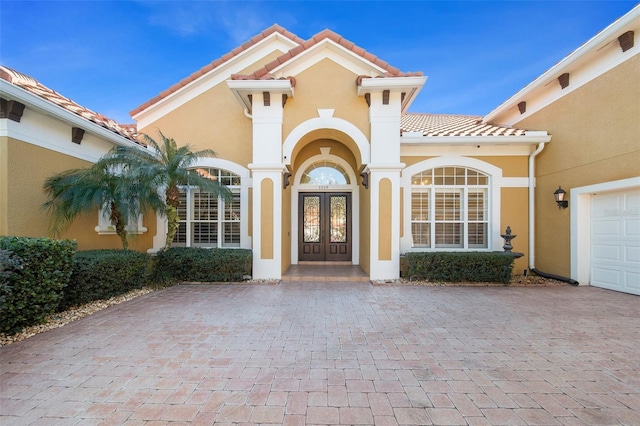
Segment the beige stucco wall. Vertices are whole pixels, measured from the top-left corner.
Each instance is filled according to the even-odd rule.
[[[396,223],[392,223],[392,207],[390,201],[392,198],[392,184],[389,178],[382,178],[379,183],[378,204],[378,243],[377,260],[383,261],[387,261],[391,260],[392,252],[392,227],[399,225]]]
[[[474,158],[502,169],[503,177],[528,177],[528,156],[508,156],[469,156],[469,158]],[[431,156],[401,156],[401,162],[406,164],[407,167],[435,157]]]
[[[243,109],[231,92],[225,80],[214,87],[182,105],[146,127],[138,129],[138,132],[147,134],[156,140],[158,130],[162,131],[165,136],[174,138],[179,145],[189,144],[193,150],[211,149],[215,151],[218,157],[245,166],[252,162],[252,121],[244,115]],[[281,53],[273,52],[255,63],[255,65],[243,70],[238,74],[248,74],[263,66],[276,58]]]
[[[513,271],[514,275],[522,275],[525,269],[528,269],[529,243],[529,235],[528,188],[502,188],[501,193],[501,205],[500,228],[493,237],[501,241],[501,247],[505,241],[499,236],[506,231],[507,226],[511,227],[512,235],[516,235],[516,238],[511,241],[513,248],[513,252],[523,253],[523,256],[515,260]]]
[[[145,133],[158,141],[158,130],[162,131],[165,136],[174,138],[179,145],[189,144],[193,150],[211,149],[215,151],[218,157],[227,160],[246,166],[252,159],[252,121],[244,115],[243,110],[224,82],[177,108],[169,114],[161,118],[145,128],[139,129],[140,133]]]
[[[4,136],[0,138],[0,235],[8,235],[8,209],[9,205],[8,192],[8,185],[9,181],[8,174],[8,138]]]
[[[282,273],[286,272],[291,264],[291,212],[292,192],[291,179],[288,187],[282,191],[282,204],[281,208],[282,216],[281,245],[282,256],[281,257]]]
[[[261,259],[274,259],[274,232],[273,228],[274,208],[273,197],[274,199],[274,190],[279,190],[279,188],[274,188],[273,180],[266,178],[261,181],[261,197],[262,195],[260,210],[260,241],[261,245],[260,249],[261,253]]]
[[[330,148],[329,154],[337,156],[347,161],[357,176],[358,167],[356,158],[350,148],[345,145],[340,141],[327,139],[321,139],[317,140],[311,141],[305,145],[301,145],[292,163],[291,167],[292,179],[296,174],[303,163],[312,157],[321,154],[320,148],[326,147]]]
[[[369,139],[370,129],[368,116],[369,112],[364,97],[358,97],[356,81],[357,75],[329,59],[324,59],[316,64],[295,76],[296,83],[294,96],[287,100],[285,107],[283,130],[284,139],[298,125],[310,119],[318,117],[317,109],[334,109],[334,117],[343,119],[353,124]]]
[[[46,212],[41,210],[41,206],[47,199],[42,187],[46,179],[61,172],[72,169],[89,167],[89,162],[11,138],[1,138],[0,143],[0,151],[3,159],[0,165],[0,175],[6,187],[6,195],[2,193],[2,217],[0,221],[3,225],[1,235],[35,237],[51,237],[48,230],[50,220]],[[77,240],[79,250],[85,250],[103,248],[122,248],[120,239],[115,235],[99,235],[93,230],[98,224],[98,214],[97,210],[78,218],[59,238]],[[136,250],[145,250],[151,247],[151,239],[155,232],[155,215],[143,219],[143,225],[149,228],[147,233],[132,238],[130,248]]]
[[[570,272],[570,209],[559,210],[552,195],[559,185],[568,192],[572,188],[633,177],[640,176],[640,54],[627,61],[515,125],[517,127],[546,129],[552,136],[552,140],[537,158],[536,169],[536,267],[543,271],[568,276]]]

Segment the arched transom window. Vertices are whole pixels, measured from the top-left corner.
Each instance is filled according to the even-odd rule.
[[[436,248],[477,249],[488,248],[488,223],[489,215],[488,208],[489,202],[488,197],[489,179],[488,175],[470,168],[460,167],[438,167],[414,174],[411,178],[411,222],[412,246],[418,248]]]
[[[346,185],[350,183],[349,176],[343,167],[333,162],[323,160],[312,164],[305,171],[300,182],[301,184],[324,185]]]
[[[201,190],[197,187],[188,186],[180,188],[180,205],[178,209],[178,215],[180,219],[179,227],[173,242],[172,246],[201,247],[240,247],[241,242],[240,225],[241,210],[240,195],[241,176],[228,171],[214,168],[197,168],[197,172],[205,176],[213,177],[232,191],[232,198],[229,202],[215,195]]]

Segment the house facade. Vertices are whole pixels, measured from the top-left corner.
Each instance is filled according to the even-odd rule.
[[[46,179],[63,171],[88,167],[116,145],[137,145],[135,127],[122,125],[82,106],[45,86],[29,76],[0,65],[0,235],[39,237],[49,236],[49,219],[41,207],[47,199],[42,187]],[[76,239],[80,249],[121,248],[121,242],[108,218],[101,217],[97,211],[78,218],[60,238]],[[135,237],[131,239],[131,249],[146,250],[151,243],[150,233],[155,233],[155,222],[145,220],[144,224],[140,221]]]
[[[221,200],[210,200],[193,188],[185,189],[182,215],[184,219],[177,245],[252,248],[254,255],[253,273],[255,278],[280,278],[290,265],[306,261],[339,261],[361,266],[374,280],[399,278],[399,254],[414,250],[471,250],[502,251],[501,234],[508,225],[522,232],[521,242],[525,245],[528,231],[526,201],[529,188],[528,159],[539,143],[551,141],[546,131],[529,131],[487,124],[478,117],[406,113],[427,79],[420,73],[402,72],[327,29],[305,41],[276,25],[131,112],[141,133],[154,134],[158,129],[179,141],[189,142],[196,149],[212,148],[218,156],[197,164],[231,183],[236,199],[220,209]],[[160,228],[153,248],[161,248],[164,233]]]
[[[640,293],[640,5],[609,26],[486,116],[484,120],[508,126],[543,128],[553,135],[553,142],[544,148],[536,158],[536,200],[532,214],[535,218],[535,246],[530,248],[530,265],[600,287],[636,294]],[[553,194],[560,186],[567,191],[568,208],[559,208],[553,201]]]
[[[621,53],[596,90],[589,89],[591,76],[572,69],[570,89],[546,102],[547,78],[529,86],[485,117],[408,113],[408,109],[428,79],[420,72],[403,72],[328,29],[304,40],[276,24],[132,111],[136,131],[154,137],[158,131],[196,149],[213,149],[217,155],[193,166],[217,177],[234,192],[231,201],[224,201],[188,185],[182,188],[181,225],[174,246],[247,248],[253,251],[253,276],[257,279],[278,279],[290,266],[304,262],[336,262],[358,265],[374,280],[398,279],[400,255],[413,251],[503,251],[501,235],[509,225],[515,235],[514,250],[526,254],[515,262],[516,275],[534,268],[570,277],[581,277],[583,265],[573,269],[573,241],[575,189],[628,180],[632,203],[638,178],[638,104],[638,45]],[[43,180],[53,172],[91,161],[117,143],[137,143],[132,128],[108,129],[108,135],[87,129],[101,124],[85,118],[87,134],[100,140],[92,158],[66,152],[68,135],[76,125],[68,121],[60,130],[59,147],[40,147],[10,119],[0,119],[0,139],[3,151],[1,197],[9,202],[19,195],[8,191],[28,172],[21,164],[34,156],[65,155],[64,160],[50,165],[31,186],[35,196]],[[575,136],[596,133],[597,124],[589,116],[599,111],[598,103],[618,100],[620,114],[608,111],[601,117],[616,137],[607,140],[608,161],[597,153],[586,155],[592,144],[602,148],[602,138]],[[142,219],[137,248],[156,252],[164,245],[165,219],[148,216]],[[23,98],[34,92],[2,76],[2,98],[7,102],[24,99],[25,117],[32,114],[36,123],[51,120]],[[43,234],[44,230],[15,225],[24,207],[2,207],[2,233],[16,235],[28,232]],[[638,27],[638,7],[604,31],[612,34]],[[569,192],[570,208],[559,212],[549,188],[561,185]],[[108,245],[108,235],[92,234],[80,242],[80,248]],[[568,152],[583,150],[585,172],[575,174],[575,158],[566,159]],[[74,225],[68,236],[85,235],[92,219]],[[629,161],[628,165],[608,173],[608,162]],[[623,98],[610,97],[608,84],[618,85]],[[589,43],[581,48],[597,56],[599,47]],[[577,95],[573,110],[562,104]],[[580,127],[573,114],[588,114],[579,118],[588,128]],[[592,102],[591,110],[583,111],[584,102]],[[20,149],[35,151],[16,156]],[[27,214],[22,222],[35,220]]]

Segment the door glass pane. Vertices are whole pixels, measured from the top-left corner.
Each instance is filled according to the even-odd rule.
[[[307,168],[301,179],[301,184],[328,185],[340,185],[349,184],[349,178],[347,173],[340,165],[326,161],[322,161],[313,164]]]
[[[303,241],[306,243],[320,242],[320,196],[305,196],[303,204]]]
[[[347,241],[347,196],[330,196],[330,243],[343,243]]]

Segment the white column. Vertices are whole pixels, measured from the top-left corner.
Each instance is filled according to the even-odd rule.
[[[282,162],[282,124],[283,116],[282,93],[271,93],[266,101],[263,92],[253,92],[252,97],[253,143],[253,163],[248,166],[252,172],[253,188],[253,279],[280,279],[282,274],[281,267],[282,246],[281,242],[282,210],[282,174],[285,168]]]
[[[405,165],[400,162],[400,139],[401,95],[400,91],[390,91],[386,97],[382,91],[375,91],[370,93],[370,105],[369,114],[371,129],[371,162],[366,169],[369,173],[369,188],[371,192],[370,265],[370,279],[375,280],[393,280],[399,278],[400,232],[400,174]]]

